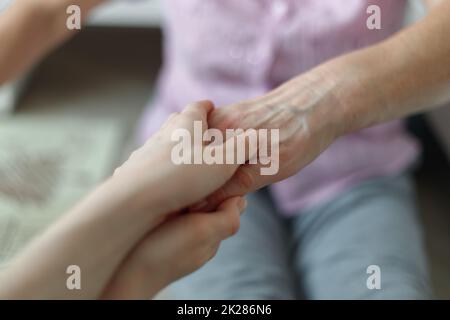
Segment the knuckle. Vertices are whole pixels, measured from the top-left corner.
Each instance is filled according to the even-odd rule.
[[[202,104],[198,102],[194,102],[187,105],[183,113],[189,114],[192,115],[196,115],[200,114],[201,110]]]
[[[135,159],[138,155],[138,150],[136,150],[132,152],[129,158],[129,160],[131,160]]]
[[[198,112],[197,110],[192,108],[190,108],[186,109],[183,113],[183,115],[189,118],[197,118],[198,116]]]
[[[191,102],[187,104],[185,109],[186,111],[198,108],[199,103],[197,102]]]
[[[119,167],[115,169],[113,175],[114,176],[116,176],[120,174],[121,168],[122,167]]]

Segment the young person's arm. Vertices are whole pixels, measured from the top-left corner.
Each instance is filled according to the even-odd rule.
[[[177,144],[171,141],[171,136],[175,129],[188,130],[193,138],[193,121],[202,121],[205,131],[207,114],[212,110],[212,103],[204,102],[191,105],[183,112],[170,118],[160,130],[104,183],[77,206],[58,221],[14,259],[0,275],[0,298],[49,299],[83,298],[88,299],[103,297],[110,298],[148,298],[172,281],[198,268],[213,256],[221,241],[236,232],[239,226],[239,213],[244,209],[244,201],[240,197],[228,199],[217,208],[213,214],[196,212],[182,214],[177,212],[202,199],[225,183],[237,171],[238,165],[174,164],[171,158],[172,149]],[[81,290],[69,290],[65,285],[69,276],[66,271],[71,264],[81,268]],[[211,146],[215,153],[234,152],[235,137],[222,144]],[[193,147],[199,147],[203,141],[197,141]]]
[[[68,30],[66,26],[66,21],[69,16],[66,11],[70,5],[78,5],[81,9],[81,17],[83,21],[89,12],[95,7],[106,0],[47,0],[43,1],[35,0],[15,0],[10,7],[0,14],[0,37],[1,41],[0,50],[0,85],[6,81],[11,80],[25,72],[35,63],[51,50],[75,33],[77,30]]]

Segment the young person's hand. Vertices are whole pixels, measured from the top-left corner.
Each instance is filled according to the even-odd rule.
[[[133,153],[127,161],[115,171],[114,176],[111,180],[112,184],[119,186],[129,199],[129,206],[132,210],[144,212],[150,209],[155,213],[155,209],[163,215],[185,208],[203,199],[216,190],[232,177],[240,163],[230,164],[175,164],[172,154],[173,149],[179,142],[170,139],[176,130],[185,130],[194,138],[194,122],[202,122],[201,135],[208,127],[207,121],[208,115],[214,108],[212,102],[204,101],[188,105],[184,111],[180,113],[172,114],[157,133],[148,140],[145,145]],[[227,153],[236,151],[238,137],[234,137],[220,144],[207,145],[201,141],[192,140],[191,150],[198,148],[208,148],[214,150],[214,153],[222,153],[225,160]],[[226,199],[222,199],[217,205]]]
[[[245,198],[233,197],[220,204],[216,211],[211,213],[189,213],[170,219],[148,234],[131,252],[116,272],[103,294],[102,299],[145,299],[150,298],[163,288],[174,281],[196,270],[202,266],[214,256],[218,249],[221,241],[235,234],[239,228],[240,215],[246,207]]]
[[[204,198],[216,190],[233,176],[240,164],[175,164],[172,158],[172,151],[177,142],[172,141],[171,137],[176,130],[183,129],[194,138],[194,122],[201,121],[201,135],[207,128],[207,116],[213,109],[212,102],[204,101],[191,104],[181,113],[171,115],[158,132],[148,140],[144,146],[133,153],[125,163],[117,169],[111,181],[113,184],[128,185],[128,197],[134,201],[130,206],[147,214],[156,215],[155,219],[162,219],[161,223],[144,237],[126,257],[103,293],[103,298],[148,298],[173,281],[197,269],[209,260],[216,252],[221,241],[237,232],[239,225],[239,216],[245,207],[245,199],[238,197],[226,199],[215,207],[213,212],[179,212],[188,206]],[[211,145],[192,139],[191,152],[195,148],[212,148],[217,153],[222,153],[225,160],[227,152],[235,152],[237,136],[223,143]],[[155,205],[156,198],[148,195],[156,193],[164,201],[159,202],[159,211]]]
[[[194,164],[177,165],[172,162],[171,151],[176,143],[171,140],[172,131],[182,128],[193,134],[194,121],[202,121],[204,131],[207,127],[206,119],[213,106],[208,102],[191,104],[182,113],[173,115],[157,133],[105,182],[25,249],[1,275],[0,298],[66,299],[78,298],[89,299],[101,297],[147,298],[172,281],[196,269],[211,257],[216,251],[220,241],[235,233],[239,225],[239,214],[244,208],[243,198],[238,197],[227,200],[218,206],[215,213],[186,213],[186,207],[213,192],[226,182],[238,168],[239,164],[221,165]],[[68,276],[67,267],[72,265],[79,266],[82,286],[80,290],[68,290],[66,283]],[[234,141],[238,137],[234,137],[222,144],[204,146],[201,141],[197,143],[218,153],[234,152]]]

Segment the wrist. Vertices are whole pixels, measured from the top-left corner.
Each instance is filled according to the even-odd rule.
[[[128,250],[130,245],[134,245],[143,236],[150,230],[162,222],[165,216],[164,211],[157,203],[148,199],[148,203],[154,203],[144,207],[137,204],[136,198],[125,184],[118,183],[111,178],[98,187],[68,213],[60,222],[60,226],[63,225],[71,229],[82,230],[75,233],[80,235],[84,232],[89,232],[89,234],[97,239],[96,243],[100,243],[117,248],[112,250],[118,250],[123,247]],[[114,236],[112,239],[107,235],[112,233]],[[108,234],[103,231],[108,229]],[[88,230],[85,226],[89,226]]]
[[[154,175],[147,175],[143,174],[139,175],[131,171],[129,172],[124,172],[109,178],[104,184],[103,190],[101,192],[110,197],[118,211],[120,211],[129,217],[136,217],[137,220],[152,225],[155,221],[157,222],[164,218],[167,213],[173,211],[170,201],[170,196],[164,187],[165,181]]]
[[[384,67],[379,65],[379,61],[376,59],[378,55],[384,56],[383,46],[378,45],[336,58],[320,67],[328,79],[332,79],[334,85],[331,93],[334,98],[335,104],[333,108],[333,116],[335,119],[337,131],[339,136],[345,135],[366,128],[384,121],[388,111],[388,106],[385,100],[384,87],[385,82],[381,80],[379,75]]]
[[[346,84],[343,78],[334,66],[327,63],[319,66],[314,69],[291,80],[284,85],[288,87],[286,91],[295,92],[289,104],[293,106],[294,112],[303,117],[307,126],[309,134],[316,136],[322,136],[326,141],[331,142],[346,133],[347,129],[346,119],[343,114],[345,101],[341,97],[340,93]]]

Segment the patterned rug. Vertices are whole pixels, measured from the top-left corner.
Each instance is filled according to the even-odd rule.
[[[30,240],[72,206],[90,190],[111,173],[119,151],[118,142],[121,138],[121,126],[111,120],[94,123],[85,119],[46,119],[19,117],[10,117],[0,120],[0,264],[6,261]]]

